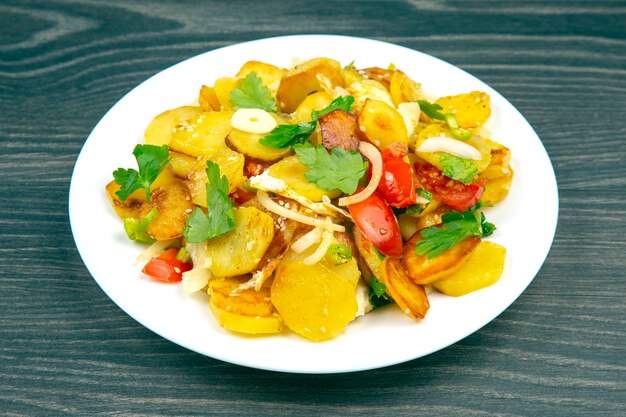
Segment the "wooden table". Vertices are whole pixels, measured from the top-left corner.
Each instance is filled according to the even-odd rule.
[[[625,280],[626,188],[626,1],[438,1],[395,1],[253,2],[233,0],[227,2],[125,1],[32,1],[4,0],[0,5],[0,174],[4,185],[0,189],[0,415],[221,415],[560,416],[626,416]],[[302,33],[332,33],[374,38],[399,44],[442,58],[474,74],[506,96],[534,126],[553,161],[559,185],[560,219],[552,251],[533,283],[511,307],[486,327],[452,346],[418,360],[378,370],[336,375],[293,375],[243,368],[196,354],[159,337],[127,316],[96,286],[76,251],[68,220],[68,188],[74,162],[88,134],[107,110],[138,83],[176,62],[214,48],[263,37]]]

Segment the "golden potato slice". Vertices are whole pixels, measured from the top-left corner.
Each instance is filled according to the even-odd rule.
[[[387,293],[407,316],[416,319],[420,319],[424,318],[429,308],[429,303],[428,298],[422,285],[417,284],[410,279],[407,274],[398,258],[386,257],[382,262],[380,281],[385,284]]]
[[[249,273],[255,270],[274,237],[274,223],[271,216],[253,207],[240,207],[234,211],[236,228],[224,234],[208,240],[206,250],[207,257],[211,259],[211,272],[218,277],[236,276]]]
[[[276,161],[291,153],[291,148],[275,148],[270,146],[266,146],[260,143],[260,140],[268,134],[258,134],[246,132],[236,129],[232,129],[226,139],[226,143],[230,148],[251,158],[263,161],[270,162]],[[273,116],[279,124],[285,124],[278,116],[274,115]]]
[[[169,146],[171,150],[195,157],[211,155],[215,154],[225,147],[225,138],[232,129],[230,122],[233,112],[231,111],[224,111],[220,112],[208,112],[202,113],[198,116],[178,125],[175,133],[173,133]]]
[[[145,217],[153,208],[159,212],[157,216],[147,228],[147,233],[156,240],[170,240],[182,236],[182,230],[185,225],[187,218],[196,207],[191,201],[189,193],[186,187],[180,181],[172,184],[161,186],[155,189],[151,193],[151,202],[143,205],[141,211],[141,218]]]
[[[378,100],[368,99],[365,104],[359,117],[358,122],[367,140],[382,150],[386,149],[391,143],[400,142],[408,145],[408,135],[404,120],[398,111],[385,102]]]
[[[216,80],[213,87],[215,95],[220,105],[220,108],[222,111],[227,110],[233,110],[234,108],[233,104],[230,101],[230,96],[231,92],[237,85],[239,79],[235,77],[224,77]]]
[[[295,111],[302,101],[311,93],[322,91],[329,91],[337,86],[344,87],[344,81],[342,68],[339,62],[335,60],[326,58],[316,58],[305,62],[289,70],[282,78],[277,93],[277,98],[280,107],[283,112],[288,113]]]
[[[229,193],[235,191],[245,180],[244,174],[245,156],[226,147],[216,154],[205,157],[198,158],[192,170],[187,175],[187,179],[186,183],[191,195],[192,201],[195,204],[207,208],[206,192],[207,174],[206,176],[207,160],[210,160],[218,165],[220,169],[220,174],[227,177],[229,185]]]
[[[210,279],[208,287],[208,292],[214,304],[218,307],[235,314],[239,314],[249,316],[255,316],[268,317],[277,313],[272,304],[270,298],[270,286],[262,287],[257,291],[254,289],[234,291],[248,280],[250,276],[241,276],[239,277],[221,277]]]
[[[494,204],[502,200],[508,195],[514,175],[514,172],[510,164],[511,154],[510,150],[503,145],[487,140],[487,142],[491,147],[491,159],[490,163],[485,170],[481,173],[479,178],[484,182],[485,190],[481,197],[481,201],[488,204]]]
[[[441,113],[455,113],[458,124],[463,128],[472,128],[484,125],[489,118],[491,113],[490,102],[490,97],[487,93],[478,91],[473,91],[469,93],[443,97],[436,100],[436,103],[443,107]]]
[[[506,249],[502,246],[496,243],[489,241],[483,241],[472,251],[466,264],[456,272],[445,278],[433,282],[432,285],[439,291],[447,295],[454,296],[461,296],[493,284],[501,277],[503,271],[506,254]]]
[[[468,256],[475,247],[480,243],[481,239],[475,236],[469,237],[437,256],[429,260],[428,255],[419,256],[415,251],[415,244],[423,239],[419,230],[405,243],[403,253],[402,262],[410,278],[415,282],[422,285],[430,283],[452,274],[462,267],[468,261]]]
[[[304,173],[309,169],[299,161],[296,156],[288,156],[278,162],[270,166],[269,171],[269,175],[273,177],[278,178],[286,182],[291,189],[301,195],[314,202],[322,201],[323,196],[325,195],[332,199],[341,196],[341,190],[326,191],[322,189],[315,184],[310,182],[305,178]]]
[[[181,178],[186,178],[189,173],[196,167],[197,163],[197,158],[178,152],[170,151],[170,164],[173,173],[176,177]]]
[[[272,334],[282,332],[284,328],[283,324],[279,316],[249,316],[230,312],[223,308],[217,307],[211,298],[209,305],[211,311],[220,325],[228,330],[240,333],[249,334]]]
[[[389,90],[393,102],[397,107],[400,103],[407,102],[414,102],[420,99],[424,98],[421,86],[422,85],[414,81],[403,72],[396,69],[390,79]]]
[[[244,78],[251,72],[255,72],[256,75],[261,78],[264,86],[267,87],[273,97],[275,97],[282,78],[286,72],[286,70],[267,63],[255,61],[248,61],[240,69],[236,76],[239,78]]]
[[[294,119],[297,123],[310,122],[312,119],[310,114],[314,111],[318,111],[326,107],[331,103],[333,99],[331,95],[323,90],[309,95],[299,104],[294,114]]]
[[[158,146],[164,145],[168,145],[172,137],[172,134],[177,131],[179,126],[184,125],[187,120],[195,118],[202,113],[202,108],[195,106],[183,106],[177,108],[165,111],[154,118],[148,126],[144,134],[145,143]]]
[[[206,112],[211,111],[221,111],[221,105],[215,92],[215,88],[203,85],[200,90],[198,99],[201,109]]]
[[[340,275],[321,264],[307,265],[301,262],[290,263],[283,261],[277,268],[271,290],[271,301],[278,311],[286,326],[294,332],[314,341],[321,341],[330,339],[340,334],[348,323],[354,319],[357,311],[357,305],[354,284]]]
[[[394,70],[386,69],[378,67],[369,67],[358,71],[363,74],[368,78],[375,80],[383,85],[387,89],[389,89],[391,80],[394,74]]]
[[[379,100],[393,107],[393,102],[389,93],[383,84],[373,79],[361,78],[347,85],[346,89],[354,98],[353,110],[358,114],[360,114],[367,100]]]
[[[380,253],[370,241],[365,238],[359,228],[355,227],[353,231],[355,244],[359,254],[374,277],[378,279],[382,276],[382,262],[385,257]]]

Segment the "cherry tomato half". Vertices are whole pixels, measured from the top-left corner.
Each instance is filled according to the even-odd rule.
[[[413,172],[407,156],[409,151],[405,147],[397,147],[391,146],[381,152],[383,164],[383,174],[377,188],[377,191],[389,205],[398,208],[404,208],[416,202],[416,196]]]
[[[402,240],[397,220],[391,209],[380,195],[375,192],[365,200],[354,204],[348,205],[348,209],[352,217],[354,222],[363,234],[365,238],[373,244],[379,251],[385,255],[398,257],[402,255]]]
[[[435,167],[427,163],[415,163],[415,170],[418,180],[428,192],[432,193],[436,199],[445,204],[458,211],[463,211],[467,210],[476,204],[482,195],[484,188],[482,185],[474,183],[467,185],[443,175],[441,171]]]
[[[182,273],[192,269],[192,265],[188,263],[180,261],[176,257],[179,249],[175,248],[170,248],[157,257],[153,258],[146,264],[142,270],[142,272],[157,280],[165,282],[176,282],[182,280]]]

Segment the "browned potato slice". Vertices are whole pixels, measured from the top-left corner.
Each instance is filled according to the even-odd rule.
[[[408,135],[406,126],[403,118],[398,111],[388,104],[379,100],[367,99],[358,120],[361,129],[368,140],[382,150],[386,149],[391,143],[400,142],[408,145]]]
[[[408,277],[399,259],[391,257],[386,257],[382,262],[380,281],[385,284],[387,293],[396,303],[405,314],[414,319],[424,318],[429,308],[429,301],[422,285],[417,284]]]
[[[105,188],[106,194],[116,213],[121,218],[138,218],[140,213],[141,205],[147,201],[145,190],[141,189],[137,190],[128,196],[128,197],[123,203],[115,193],[120,190],[120,186],[112,180]],[[158,187],[174,183],[179,181],[174,176],[169,168],[165,168],[159,175],[151,185],[150,190],[153,191]]]
[[[231,91],[235,88],[239,80],[238,78],[234,77],[224,77],[216,80],[213,87],[215,94],[220,105],[220,110],[233,110],[234,108],[233,104],[230,101],[230,95]]]
[[[368,78],[373,79],[379,82],[387,89],[389,89],[391,79],[394,74],[394,70],[391,70],[378,67],[369,67],[371,68],[366,68],[358,71],[363,74]]]
[[[325,115],[318,120],[320,128],[323,146],[329,150],[334,147],[340,147],[346,150],[358,150],[361,134],[357,121],[356,115],[343,110],[337,109]]]
[[[207,157],[202,157],[197,159],[193,169],[187,175],[187,179],[186,183],[191,195],[192,201],[195,204],[203,207],[207,207],[206,192],[207,174],[206,176],[207,160],[210,160],[218,165],[220,169],[220,174],[227,177],[229,185],[229,193],[231,193],[244,182],[243,170],[244,170],[245,159],[243,155],[225,147],[224,149],[215,155]]]
[[[200,106],[203,111],[221,111],[221,105],[215,92],[215,88],[203,85],[200,90],[198,99]]]
[[[390,94],[394,104],[397,106],[401,103],[406,102],[413,102],[423,98],[423,93],[421,88],[421,84],[417,83],[400,70],[395,70],[390,80],[389,87]]]
[[[506,249],[502,246],[496,243],[488,241],[482,241],[470,255],[468,261],[463,267],[453,274],[449,276],[433,282],[433,286],[439,291],[447,295],[454,296],[461,296],[493,284],[499,279],[503,272],[506,253]]]
[[[402,261],[410,278],[415,282],[419,284],[427,284],[452,274],[465,264],[471,251],[480,243],[481,239],[475,236],[469,237],[459,243],[441,254],[431,259],[426,255],[421,256],[416,254],[415,249],[415,244],[423,239],[420,232],[416,232],[404,245]]]
[[[491,147],[491,161],[485,170],[481,173],[479,178],[484,181],[485,190],[480,200],[488,204],[494,204],[502,200],[508,195],[513,178],[514,172],[510,165],[511,153],[508,148],[500,144],[487,140],[487,142]]]
[[[156,240],[167,240],[176,238],[182,236],[182,230],[185,225],[187,218],[196,207],[191,201],[187,188],[180,181],[172,184],[162,186],[157,188],[151,192],[151,202],[143,204],[140,217],[146,216],[153,208],[159,212],[157,216],[147,229],[147,233]]]
[[[305,62],[289,70],[282,78],[277,93],[277,97],[281,110],[286,113],[290,113],[296,110],[298,106],[309,94],[320,91],[327,91],[337,86],[344,86],[344,80],[341,64],[335,60],[326,58],[316,58]]]
[[[209,299],[209,307],[219,324],[226,329],[235,332],[247,334],[271,334],[283,332],[284,327],[281,319],[278,315],[266,316],[251,316],[233,313],[215,305],[213,299]]]
[[[236,75],[239,78],[244,78],[251,72],[255,72],[256,75],[262,79],[263,85],[267,87],[271,94],[275,97],[282,78],[286,72],[284,69],[274,66],[270,64],[256,61],[247,61],[242,67]]]
[[[435,101],[443,107],[442,113],[452,113],[456,114],[456,118],[459,125],[463,128],[472,128],[484,125],[489,118],[491,113],[490,102],[490,97],[487,93],[478,91],[473,91],[469,93],[443,97]]]
[[[232,313],[250,316],[256,316],[267,317],[277,313],[272,304],[270,298],[270,286],[262,287],[257,291],[253,289],[234,291],[249,279],[249,276],[240,276],[238,277],[221,277],[210,279],[208,287],[208,292],[215,305]]]
[[[225,138],[232,129],[230,122],[233,112],[231,111],[224,111],[220,112],[205,112],[196,117],[189,120],[185,123],[181,123],[173,135],[169,145],[171,150],[195,157],[211,155],[216,153],[225,147]]]
[[[385,257],[376,249],[372,243],[365,238],[360,230],[356,226],[354,229],[354,240],[360,256],[363,260],[374,277],[378,279],[382,276],[382,262]]]
[[[183,125],[185,121],[196,117],[203,112],[200,107],[192,106],[183,106],[177,108],[165,111],[154,118],[148,126],[144,134],[145,143],[158,146],[164,145],[168,145],[171,139],[173,133],[177,131],[179,126]]]

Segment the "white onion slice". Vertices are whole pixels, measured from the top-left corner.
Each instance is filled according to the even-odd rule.
[[[143,251],[137,258],[137,262],[141,264],[145,264],[152,258],[158,255],[162,252],[167,248],[175,243],[179,239],[172,239],[170,240],[156,241]]]
[[[338,200],[338,205],[345,206],[363,201],[373,194],[377,187],[382,177],[382,157],[380,151],[373,145],[367,142],[361,141],[358,150],[369,160],[372,165],[372,174],[369,184],[361,192],[347,197],[343,197]]]
[[[332,223],[328,217],[324,221],[325,224],[322,237],[322,240],[316,250],[309,256],[302,261],[304,265],[312,265],[319,262],[325,255],[329,248],[332,243],[334,233],[332,229]]]
[[[188,271],[182,273],[182,285],[183,291],[187,294],[191,294],[201,290],[206,287],[209,281],[213,276],[209,268],[203,268],[195,267]]]
[[[425,140],[416,150],[419,152],[445,152],[459,157],[464,159],[481,160],[482,156],[478,150],[472,146],[464,142],[447,137],[432,137]]]
[[[320,227],[316,227],[304,235],[291,245],[290,249],[297,253],[301,253],[317,242],[322,238],[323,231]]]
[[[323,220],[310,217],[293,211],[276,203],[269,197],[265,191],[259,190],[257,192],[257,196],[259,203],[269,210],[277,214],[286,218],[316,227],[324,227],[325,223]],[[337,224],[331,223],[333,231],[345,232],[345,227]]]
[[[323,195],[322,198],[322,204],[329,209],[335,211],[348,219],[352,221],[352,218],[349,212],[333,205],[330,199],[327,195]]]

